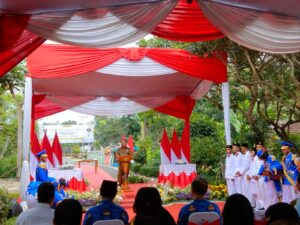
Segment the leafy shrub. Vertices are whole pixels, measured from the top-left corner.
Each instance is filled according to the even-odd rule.
[[[16,169],[17,164],[16,161],[16,157],[14,154],[13,156],[5,157],[1,160],[0,161],[0,177],[3,178],[14,178],[16,177],[17,167]]]
[[[12,217],[14,218],[11,218],[5,221],[3,225],[15,225],[16,223],[16,217]]]
[[[134,161],[137,163],[141,164],[145,164],[146,162],[147,157],[146,156],[146,151],[143,149],[139,149],[134,155]]]
[[[4,223],[7,219],[8,213],[11,206],[11,199],[8,194],[7,190],[0,188],[0,224],[4,224]]]
[[[142,166],[139,172],[142,175],[149,177],[157,177],[159,172],[159,168],[158,166],[154,166],[144,165],[146,166]]]
[[[147,182],[147,179],[146,178],[142,176],[137,174],[132,174],[132,173],[130,174],[128,180],[129,178],[129,183],[143,183]]]
[[[135,173],[139,173],[140,170],[142,166],[143,165],[139,163],[135,163],[131,165],[131,171]]]

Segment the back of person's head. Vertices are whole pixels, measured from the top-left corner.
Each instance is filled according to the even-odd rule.
[[[41,203],[52,204],[52,203],[54,199],[55,192],[55,188],[53,184],[49,182],[43,182],[45,183],[41,183],[38,188],[38,202]]]
[[[100,188],[100,194],[102,198],[114,199],[117,193],[117,182],[113,181],[105,180],[103,180],[103,182]]]
[[[159,193],[157,189],[153,187],[143,187],[145,188],[140,188],[136,195],[135,200],[133,207],[133,208],[137,215],[141,214],[149,216],[156,216],[162,206],[162,201]]]
[[[198,177],[194,180],[193,181],[191,185],[191,190],[193,194],[200,195],[205,195],[207,193],[208,187],[208,183],[205,178],[201,177]]]
[[[265,217],[267,224],[271,224],[269,223],[279,220],[297,220],[299,217],[297,212],[295,208],[291,205],[287,203],[284,203],[280,202],[282,203],[277,203],[271,206],[266,210]]]
[[[260,157],[260,159],[266,161],[267,160],[269,155],[268,152],[266,152],[262,153],[262,155]]]
[[[230,196],[226,200],[222,215],[223,219],[223,225],[242,225],[240,224],[247,225],[254,225],[254,215],[253,210],[249,201],[244,195],[238,194],[234,194]]]
[[[53,222],[54,225],[79,225],[81,224],[82,216],[82,207],[80,203],[76,200],[72,199],[65,199],[59,204],[58,205],[55,210]]]
[[[299,219],[297,220],[278,220],[270,223],[270,225],[300,225],[300,221]]]

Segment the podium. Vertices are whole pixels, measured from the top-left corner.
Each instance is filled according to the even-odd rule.
[[[123,170],[122,171],[121,176],[125,175],[124,176],[124,181],[122,177],[121,189],[124,190],[129,190],[128,183],[128,179],[130,167],[130,162],[132,158],[130,155],[127,155],[123,156],[119,156],[118,160],[119,164],[119,169]]]

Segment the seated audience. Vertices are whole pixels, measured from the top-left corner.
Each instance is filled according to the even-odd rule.
[[[53,220],[54,212],[54,211],[51,207],[53,203],[54,199],[54,196],[55,188],[53,184],[48,182],[44,182],[39,185],[37,193],[38,200],[38,204],[33,208],[23,212],[18,216],[16,223],[16,225],[51,225]]]
[[[223,220],[223,225],[254,225],[254,215],[252,207],[249,201],[244,195],[239,194],[235,194],[230,196],[226,200],[222,214]]]
[[[53,225],[81,225],[82,215],[82,207],[80,203],[76,200],[72,199],[66,199],[62,201],[61,201],[59,205],[56,208],[54,214]]]
[[[180,211],[178,219],[178,225],[187,225],[188,223],[189,216],[193,213],[198,212],[215,212],[219,214],[221,218],[221,216],[219,207],[215,204],[205,199],[205,193],[206,195],[208,189],[208,185],[207,181],[203,178],[202,177],[198,177],[192,182],[191,186],[191,190],[192,196],[194,200],[189,204],[185,205]]]
[[[136,215],[133,219],[130,224],[133,225],[176,225],[176,224],[173,218],[167,210],[163,207],[162,206],[162,201],[159,193],[157,189],[152,187],[146,187],[139,189],[139,190],[136,196],[134,204],[133,209],[136,214]]]
[[[86,214],[84,218],[83,225],[93,225],[95,221],[102,220],[110,220],[117,219],[121,220],[125,223],[123,224],[128,224],[128,215],[126,211],[121,207],[114,203],[113,201],[117,193],[117,182],[112,181],[104,180],[100,188],[100,194],[102,198],[102,201],[96,206],[89,209]]]
[[[299,218],[298,214],[294,207],[291,205],[287,203],[281,203],[283,202],[279,203],[278,203],[271,206],[266,210],[265,217],[267,224],[269,224],[275,221],[282,220],[292,220],[297,221]]]

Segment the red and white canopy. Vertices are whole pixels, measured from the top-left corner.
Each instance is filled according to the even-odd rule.
[[[219,83],[227,81],[226,66],[223,61],[214,57],[201,58],[191,54],[184,50],[172,49],[121,48],[101,49],[85,49],[76,47],[60,45],[43,45],[27,58],[29,72],[28,76],[32,78],[32,85],[35,98],[34,118],[36,119],[67,109],[94,115],[125,115],[153,109],[184,119],[189,118],[195,100],[206,94],[213,82]],[[53,109],[48,110],[47,105]]]

